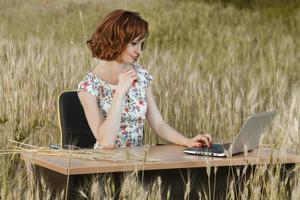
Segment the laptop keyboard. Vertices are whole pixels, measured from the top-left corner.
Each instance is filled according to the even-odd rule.
[[[206,146],[204,147],[199,148],[195,147],[193,148],[189,148],[190,150],[199,151],[205,152],[216,153],[222,153],[226,152],[224,150],[224,146],[221,144],[212,144],[212,146],[210,148]]]

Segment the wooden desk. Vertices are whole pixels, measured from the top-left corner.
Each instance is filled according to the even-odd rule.
[[[88,160],[79,158],[78,155],[45,155],[45,152],[37,153],[26,153],[22,154],[23,159],[29,160],[32,164],[36,165],[39,170],[44,170],[42,173],[46,175],[45,170],[52,173],[47,179],[60,176],[63,181],[67,176],[72,177],[78,177],[81,175],[105,173],[114,173],[116,174],[129,171],[137,171],[149,172],[150,179],[153,174],[164,176],[165,179],[170,179],[170,183],[179,182],[186,170],[193,170],[193,173],[199,173],[201,177],[200,180],[207,180],[207,176],[206,167],[218,167],[219,176],[227,180],[229,168],[233,166],[239,167],[246,166],[269,165],[281,163],[288,168],[293,167],[295,163],[300,163],[300,156],[289,153],[285,153],[278,151],[274,151],[267,147],[263,147],[247,153],[247,155],[242,154],[236,155],[230,158],[220,158],[190,155],[183,152],[184,147],[173,145],[160,145],[158,146],[140,147],[112,150],[102,150],[96,153],[95,151],[89,156]],[[224,184],[221,180],[217,189],[224,188]],[[175,176],[180,177],[178,180],[173,180]],[[224,190],[220,195],[224,198]],[[174,196],[179,198],[180,194]],[[177,176],[180,171],[181,175]],[[56,181],[60,179],[55,178]],[[181,182],[181,187],[183,187]]]

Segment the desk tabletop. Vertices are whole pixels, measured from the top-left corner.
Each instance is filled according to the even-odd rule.
[[[184,147],[175,145],[157,145],[159,146],[138,147],[126,148],[114,150],[98,150],[100,151],[95,153],[101,155],[106,154],[119,155],[123,156],[123,159],[110,160],[92,159],[85,159],[75,156],[71,153],[67,155],[39,153],[40,152],[26,152],[22,153],[22,159],[29,161],[33,164],[50,169],[63,174],[68,175],[100,173],[117,172],[141,170],[177,169],[184,168],[194,168],[209,167],[228,166],[249,165],[272,164],[281,163],[285,164],[292,163],[300,163],[300,155],[273,150],[268,147],[262,147],[247,153],[246,155],[242,153],[229,158],[222,158],[202,156],[190,155],[183,152]]]

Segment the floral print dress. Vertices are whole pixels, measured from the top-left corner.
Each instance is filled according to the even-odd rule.
[[[143,144],[143,133],[144,123],[146,116],[147,107],[146,94],[146,89],[149,85],[153,78],[146,69],[135,63],[133,66],[138,75],[137,81],[133,83],[133,86],[129,88],[123,99],[120,128],[114,143],[117,148],[121,147],[125,147],[140,146]],[[94,96],[98,97],[99,106],[103,113],[105,118],[111,107],[113,97],[115,93],[117,86],[108,83],[102,80],[96,75],[92,71],[85,76],[83,80],[79,83],[77,91],[86,91]],[[102,148],[97,141],[93,148]]]

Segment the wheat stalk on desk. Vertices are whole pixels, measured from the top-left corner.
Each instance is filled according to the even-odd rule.
[[[9,141],[18,145],[12,146],[13,150],[0,150],[0,154],[9,154],[28,153],[32,153],[38,155],[56,156],[69,157],[87,160],[102,161],[111,161],[115,162],[122,161],[134,161],[153,162],[157,162],[161,160],[157,159],[153,159],[148,157],[146,152],[150,149],[145,147],[142,152],[137,152],[131,151],[127,149],[107,150],[85,149],[76,150],[64,149],[50,149],[46,147],[40,147],[19,142],[11,140]]]

